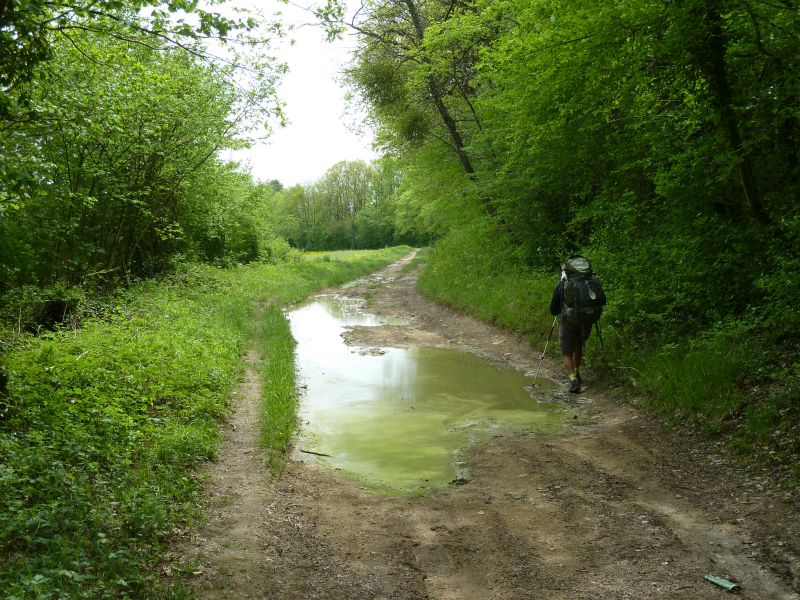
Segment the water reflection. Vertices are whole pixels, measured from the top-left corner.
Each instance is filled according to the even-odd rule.
[[[559,406],[538,404],[526,391],[532,380],[513,368],[500,368],[473,354],[441,348],[383,348],[380,354],[367,352],[345,344],[341,335],[349,325],[378,326],[386,322],[337,297],[324,295],[288,314],[297,344],[297,358],[300,383],[307,387],[301,407],[301,419],[304,424],[298,445],[302,448],[331,455],[327,461],[368,483],[408,493],[443,485],[456,477],[454,465],[458,453],[472,438],[498,425],[546,432],[556,431],[562,426],[563,414]]]

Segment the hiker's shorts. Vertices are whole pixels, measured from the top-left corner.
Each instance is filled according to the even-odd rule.
[[[573,354],[578,347],[582,347],[583,343],[588,339],[591,333],[591,327],[587,327],[582,331],[580,326],[572,325],[561,322],[559,328],[559,341],[562,354]]]

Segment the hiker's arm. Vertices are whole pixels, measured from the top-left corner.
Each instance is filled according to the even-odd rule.
[[[560,282],[554,289],[550,305],[550,313],[555,316],[561,312],[561,293],[562,285]]]

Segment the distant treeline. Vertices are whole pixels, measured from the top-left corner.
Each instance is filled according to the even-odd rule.
[[[404,217],[401,186],[402,174],[395,160],[390,157],[385,157],[372,163],[361,161],[343,161],[333,166],[316,182],[283,190],[273,196],[267,204],[268,220],[273,231],[283,237],[294,247],[306,250],[341,249],[371,249],[400,244],[425,243],[425,238],[417,234],[413,223]]]

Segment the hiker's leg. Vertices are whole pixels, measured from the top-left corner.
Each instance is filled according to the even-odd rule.
[[[564,353],[563,358],[564,366],[566,370],[569,381],[569,392],[574,393],[580,392],[581,381],[578,369],[580,362],[581,353],[580,352],[580,346],[576,346],[572,353]]]
[[[579,366],[581,342],[581,333],[579,329],[574,327],[566,326],[563,322],[559,332],[559,338],[563,360],[565,370],[569,379],[569,392],[580,392],[580,381],[575,368]],[[577,356],[578,363],[574,362]]]
[[[576,371],[578,371],[582,363],[582,351],[584,343],[588,340],[591,334],[591,325],[587,328],[581,328],[581,335],[577,344],[575,348],[574,355],[574,362]]]
[[[579,370],[582,363],[582,345],[577,345],[571,358],[571,361],[573,365],[574,370],[577,371]]]
[[[568,376],[572,374],[574,370],[573,356],[578,340],[574,328],[564,323],[562,323],[559,329],[559,342],[563,360],[564,367]]]
[[[573,354],[566,352],[562,353],[563,360],[563,364],[565,369],[568,376],[574,372],[575,366],[573,358]]]

